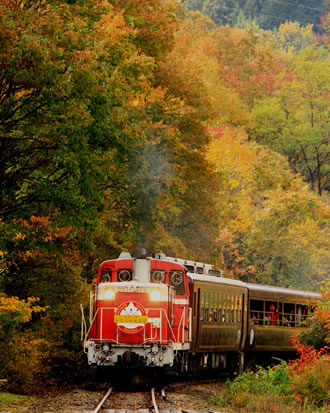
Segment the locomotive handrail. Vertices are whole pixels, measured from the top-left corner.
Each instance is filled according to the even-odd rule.
[[[188,308],[189,314],[189,332],[188,341],[191,342],[192,342],[192,308],[190,307]]]
[[[100,310],[107,309],[111,310],[112,308],[113,310],[117,307],[99,307],[95,313],[93,319],[92,319],[89,327],[85,335],[84,342],[84,349],[85,347],[86,340],[91,329],[93,325],[97,315],[99,311]],[[115,340],[111,340],[110,338],[110,341],[114,341],[115,343]],[[94,340],[96,339],[92,339],[90,340]]]
[[[84,335],[84,333],[87,329],[86,321],[85,320],[84,309],[82,304],[80,304],[81,311],[82,315],[81,326],[81,341],[83,341]]]
[[[167,312],[162,308],[146,308],[147,314],[150,310],[155,311],[159,311],[160,321],[160,325],[159,329],[160,333],[160,341],[162,341],[162,327],[163,319],[160,314],[164,314],[168,326],[170,330],[170,339],[167,341],[171,341],[176,344],[184,344],[185,324],[185,308],[183,308],[178,328],[177,336],[176,336],[169,320]],[[81,340],[84,340],[84,349],[87,340],[88,341],[88,336],[95,321],[98,314],[101,313],[101,318],[103,318],[103,310],[116,310],[116,307],[98,307],[92,319],[88,331],[86,326],[85,318],[82,305],[81,304],[82,314],[82,336]],[[116,339],[107,338],[103,338],[102,329],[102,325],[103,323],[101,319],[100,325],[101,327],[100,338],[90,338],[89,340],[98,340],[102,341],[106,340],[118,345],[121,344],[119,338],[119,329],[117,325],[116,332]],[[151,336],[147,338],[145,336],[146,329],[144,329],[144,341],[140,344],[145,344],[151,342],[157,338],[157,330],[154,336],[152,336],[152,322],[148,322],[151,326]],[[191,335],[191,324],[189,327],[189,338]],[[180,330],[182,335],[181,340],[180,339]]]
[[[99,312],[103,313],[103,310],[114,310],[117,308],[115,307],[99,307],[96,311],[88,329],[86,332],[84,340],[84,347],[91,329],[94,324],[94,322]],[[167,314],[165,310],[161,308],[148,308],[145,310],[155,310],[165,314],[166,320],[168,325],[170,329],[171,334],[173,338],[173,342],[177,344],[179,343],[179,332],[178,334],[178,338],[176,338],[173,330],[168,318]],[[119,338],[118,335],[118,326],[117,328],[117,340],[112,339],[108,338],[103,338],[101,333],[101,337],[98,339],[102,341],[105,340],[110,341],[116,344],[120,344]],[[158,336],[156,335],[155,337],[151,337],[143,340],[145,341],[144,342],[140,344],[144,344],[148,341],[154,340]],[[160,317],[160,323],[161,321],[160,330],[160,334],[162,331],[162,317]],[[180,328],[182,320],[184,314],[184,310],[183,308],[183,313],[180,321],[179,328]],[[98,340],[95,338],[90,338],[90,340]],[[101,326],[102,326],[102,321],[100,322]],[[183,325],[183,330],[184,328],[184,323]],[[152,323],[148,323],[146,324],[150,324]]]
[[[89,313],[89,321],[91,325],[92,321],[92,316],[93,312],[94,304],[96,298],[96,294],[92,292],[90,292],[90,296]]]
[[[176,338],[173,330],[168,318],[167,313],[163,310],[165,314],[168,324],[170,328],[171,333],[174,339],[173,341],[175,344],[179,344],[179,332],[181,321],[180,319],[180,321],[178,329],[178,338]],[[184,313],[184,309],[183,307],[183,311]],[[184,323],[183,326],[184,328]],[[182,317],[181,318],[182,320]]]
[[[146,339],[145,336],[145,328],[144,330],[144,340],[142,344],[146,344],[149,340],[151,343],[151,341],[156,339],[157,335],[157,331],[154,337],[151,337]],[[152,323],[147,323],[150,324]],[[152,330],[151,331],[152,333]]]

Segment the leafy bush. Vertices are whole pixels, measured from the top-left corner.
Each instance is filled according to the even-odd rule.
[[[328,355],[323,355],[307,368],[304,368],[301,374],[295,375],[292,380],[292,389],[294,390],[296,399],[303,403],[305,407],[320,407],[330,403],[330,359]]]
[[[329,389],[330,381],[330,357],[327,353],[328,348],[324,347],[320,350],[316,350],[315,348],[297,343],[297,348],[300,355],[298,359],[294,360],[289,363],[288,370],[289,374],[292,379],[291,387],[297,400],[305,406],[312,407],[319,407],[327,405],[330,401],[330,393]]]
[[[324,290],[322,294],[322,297],[315,309],[314,313],[312,313],[308,320],[308,324],[306,329],[302,330],[298,337],[299,342],[304,345],[308,346],[312,346],[318,350],[325,347],[330,344],[330,283],[329,281],[324,284]]]
[[[229,406],[236,409],[243,409],[248,412],[264,411],[275,412],[281,411],[285,406],[293,412],[298,402],[295,400],[291,386],[291,380],[286,362],[282,361],[277,365],[266,369],[259,367],[256,372],[247,372],[235,378],[232,382],[227,381],[224,391],[220,394],[214,397],[213,402],[222,407]]]
[[[26,393],[31,392],[35,385],[36,376],[41,372],[46,373],[42,365],[42,356],[45,352],[46,341],[34,334],[28,330],[24,330],[32,318],[34,313],[39,313],[45,311],[46,307],[41,307],[36,303],[40,300],[32,296],[26,300],[21,300],[16,297],[0,297],[0,351],[1,355],[0,362],[0,372],[1,378],[8,380],[8,390],[18,390],[22,393]]]

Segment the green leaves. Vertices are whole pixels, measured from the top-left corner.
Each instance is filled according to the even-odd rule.
[[[258,142],[267,144],[273,149],[287,156],[293,169],[301,173],[310,184],[312,188],[320,194],[329,189],[329,179],[328,168],[329,152],[328,135],[329,131],[328,120],[328,102],[327,91],[329,87],[329,77],[327,76],[329,63],[323,54],[323,49],[309,48],[295,58],[295,73],[290,80],[279,81],[277,91],[273,97],[261,100],[253,109],[251,118],[254,131],[252,135]]]

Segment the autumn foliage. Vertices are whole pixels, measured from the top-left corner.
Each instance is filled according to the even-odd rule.
[[[0,367],[1,376],[8,377],[13,388],[26,381],[26,392],[42,381],[41,370],[49,377],[69,377],[73,367],[80,364],[79,303],[87,303],[88,289],[100,261],[115,257],[123,250],[133,251],[141,246],[173,256],[212,263],[225,270],[225,276],[270,284],[316,289],[329,270],[328,233],[328,149],[326,112],[328,100],[328,61],[325,54],[326,20],[322,37],[311,36],[311,28],[286,23],[276,32],[264,31],[255,26],[242,28],[216,25],[198,12],[188,13],[181,3],[159,0],[59,1],[1,0],[0,5],[0,283],[0,320],[1,346],[11,348]],[[35,303],[28,297],[39,297]]]

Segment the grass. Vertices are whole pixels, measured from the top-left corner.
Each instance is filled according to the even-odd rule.
[[[265,369],[260,367],[254,372],[249,371],[237,377],[232,381],[227,381],[223,389],[212,397],[210,402],[222,408],[228,409],[232,412],[257,413],[290,413],[329,412],[325,396],[321,398],[319,403],[315,403],[315,400],[307,397],[311,391],[311,384],[306,382],[305,378],[301,379],[305,387],[301,391],[303,395],[299,401],[293,390],[292,381],[286,363],[282,361],[281,363],[273,367],[269,367]],[[317,377],[313,373],[313,377],[319,385]],[[314,382],[314,386],[312,390],[316,387]],[[319,393],[319,387],[317,389]]]
[[[23,413],[30,412],[29,408],[33,403],[37,401],[36,397],[29,396],[25,396],[2,392],[0,394],[0,410],[6,410],[10,411],[14,413]]]

